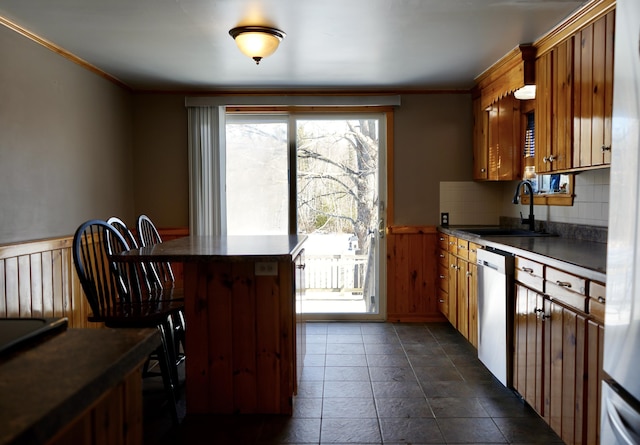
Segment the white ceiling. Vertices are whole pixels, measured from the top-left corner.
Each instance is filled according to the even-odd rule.
[[[582,0],[59,0],[1,0],[0,16],[88,62],[136,90],[293,90],[297,89],[362,90],[468,89],[479,74],[520,43],[532,43],[586,2]],[[228,32],[232,27],[251,24],[271,25],[287,33],[277,52],[257,65],[238,50]]]

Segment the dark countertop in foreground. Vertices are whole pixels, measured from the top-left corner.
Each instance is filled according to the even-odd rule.
[[[606,266],[607,244],[566,238],[554,236],[544,237],[479,236],[464,230],[466,226],[460,227],[450,226],[448,227],[438,227],[442,232],[487,246],[499,249],[537,261],[541,261],[570,273],[583,276],[589,279],[606,283]]]
[[[118,256],[124,261],[128,260],[151,259],[157,261],[234,261],[250,259],[257,261],[265,260],[269,261],[288,260],[293,258],[302,248],[307,235],[266,235],[262,236],[189,236],[168,241],[158,244],[130,251]]]
[[[41,444],[52,438],[57,432],[71,422],[92,405],[106,391],[112,388],[141,363],[160,344],[160,337],[156,329],[68,329],[30,348],[17,351],[5,358],[0,359],[0,444]]]

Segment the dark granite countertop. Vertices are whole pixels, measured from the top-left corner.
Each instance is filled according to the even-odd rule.
[[[481,237],[464,230],[469,226],[459,227],[452,226],[439,228],[442,232],[487,246],[502,250],[556,267],[568,272],[596,281],[606,282],[606,266],[607,244],[603,243],[552,236],[544,237],[488,236]]]
[[[160,337],[156,329],[69,329],[27,349],[17,351],[0,361],[0,444],[43,444],[88,408],[106,391],[113,387],[140,364],[160,344]]]
[[[168,241],[158,244],[129,251],[118,256],[124,261],[130,260],[149,259],[157,261],[237,261],[241,260],[268,261],[290,260],[301,250],[303,244],[307,237],[303,235],[267,235],[261,236],[189,236]]]

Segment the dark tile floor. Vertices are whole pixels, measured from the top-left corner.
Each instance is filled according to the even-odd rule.
[[[537,414],[497,381],[478,360],[475,349],[454,329],[447,323],[396,324],[387,323],[308,323],[306,359],[298,395],[294,398],[294,416],[207,416],[183,419],[179,428],[172,428],[165,409],[158,402],[156,391],[149,391],[145,397],[145,445],[190,444],[449,444],[457,443],[494,444],[562,443]],[[179,412],[184,414],[184,397],[179,404]]]

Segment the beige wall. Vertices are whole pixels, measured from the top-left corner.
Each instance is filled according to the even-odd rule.
[[[187,109],[184,104],[184,95],[162,94],[134,94],[134,158],[135,210],[136,214],[146,213],[159,227],[188,227],[189,209]]]
[[[395,112],[395,144],[394,163],[395,191],[394,195],[395,209],[394,225],[439,225],[439,190],[441,181],[471,181],[472,169],[472,117],[471,98],[469,94],[431,94],[429,95],[402,95],[402,106]]]
[[[470,180],[472,168],[472,123],[471,100],[469,94],[413,94],[401,96],[402,105],[395,111],[394,141],[394,179],[395,225],[427,225],[439,223],[439,181]],[[136,213],[147,213],[161,226],[188,226],[187,114],[182,95],[136,94],[134,102],[134,136],[136,175],[135,181]]]
[[[91,218],[105,218],[114,213],[128,219],[133,216],[132,122],[130,93],[125,90],[0,25],[0,244],[18,241],[52,237],[72,234],[80,223]]]

